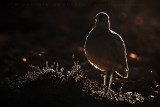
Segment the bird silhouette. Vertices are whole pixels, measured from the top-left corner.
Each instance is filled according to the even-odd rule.
[[[95,26],[92,29],[89,33],[89,34],[86,38],[86,40],[84,46],[84,50],[87,58],[90,64],[94,66],[96,68],[102,71],[104,71],[104,88],[105,86],[106,88],[106,80],[107,72],[110,73],[110,79],[107,93],[109,93],[112,81],[113,76],[113,72],[115,72],[120,76],[123,78],[128,78],[128,72],[129,70],[126,55],[127,55],[126,50],[125,44],[123,40],[120,35],[110,29],[110,23],[108,14],[107,14],[104,12],[99,12],[96,16]],[[105,87],[104,89],[104,93],[105,91]]]

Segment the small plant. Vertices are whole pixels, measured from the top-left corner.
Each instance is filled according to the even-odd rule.
[[[18,78],[17,80],[13,81],[12,82],[10,86],[14,89],[16,89],[22,87],[27,86],[31,87],[30,84],[36,85],[38,82],[38,84],[42,83],[45,84],[46,87],[51,87],[47,90],[51,90],[53,88],[58,90],[59,88],[63,91],[69,90],[65,93],[71,93],[70,90],[77,91],[75,90],[80,90],[79,93],[85,93],[90,96],[97,100],[109,100],[119,102],[127,102],[133,104],[137,101],[143,102],[144,101],[144,97],[140,94],[136,92],[125,92],[127,93],[122,92],[122,88],[119,89],[119,92],[116,92],[112,90],[111,89],[109,94],[104,93],[102,88],[98,82],[96,81],[90,80],[87,75],[87,71],[82,69],[78,61],[76,63],[74,60],[74,65],[72,66],[70,71],[65,71],[65,69],[64,68],[59,66],[59,64],[54,62],[53,65],[52,64],[49,68],[48,61],[46,61],[46,66],[41,69],[38,67],[32,65],[30,66],[33,70],[33,72],[29,72],[24,76]],[[41,87],[42,89],[43,91],[43,87]]]

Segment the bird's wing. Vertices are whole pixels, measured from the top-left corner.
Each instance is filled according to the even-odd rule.
[[[112,49],[113,56],[114,56],[117,63],[120,64],[121,67],[118,69],[117,74],[119,73],[120,76],[125,77],[127,77],[125,75],[129,76],[128,75],[128,71],[129,71],[127,60],[127,57],[125,56],[127,56],[125,44],[122,38],[121,37],[121,36],[114,32],[113,34],[114,42],[113,40],[113,45],[114,49]]]
[[[115,39],[116,46],[115,47],[115,51],[116,49],[118,53],[116,54],[118,54],[117,56],[117,60],[120,64],[124,65],[122,66],[128,69],[127,59],[126,56],[127,56],[125,44],[121,37],[117,35],[118,36],[114,36],[118,39]]]

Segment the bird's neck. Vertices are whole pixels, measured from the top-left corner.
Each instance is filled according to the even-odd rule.
[[[97,22],[96,21],[95,26],[99,28],[108,29],[109,31],[110,27],[110,23],[108,22],[109,23],[101,22]]]

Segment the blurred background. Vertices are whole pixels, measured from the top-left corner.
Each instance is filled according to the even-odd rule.
[[[92,27],[94,27],[95,21],[95,15],[99,12],[103,11],[107,13],[110,17],[111,29],[121,35],[126,44],[128,61],[130,70],[129,75],[129,80],[136,81],[144,81],[136,83],[133,87],[139,87],[146,83],[149,89],[159,93],[160,61],[160,37],[159,33],[160,29],[160,17],[159,12],[160,8],[159,4],[159,0],[96,0],[86,0],[82,1],[78,0],[14,0],[11,1],[1,1],[1,5],[0,10],[1,14],[0,21],[0,85],[4,85],[2,83],[20,74],[24,74],[30,70],[29,65],[33,64],[33,65],[42,67],[45,66],[45,61],[49,61],[50,64],[55,61],[60,63],[60,66],[64,66],[66,69],[70,69],[70,66],[73,65],[73,61],[72,57],[74,53],[74,55],[76,60],[80,60],[80,65],[85,69],[87,69],[92,72],[94,69],[88,62],[84,55],[83,48],[84,43],[85,39]]]

